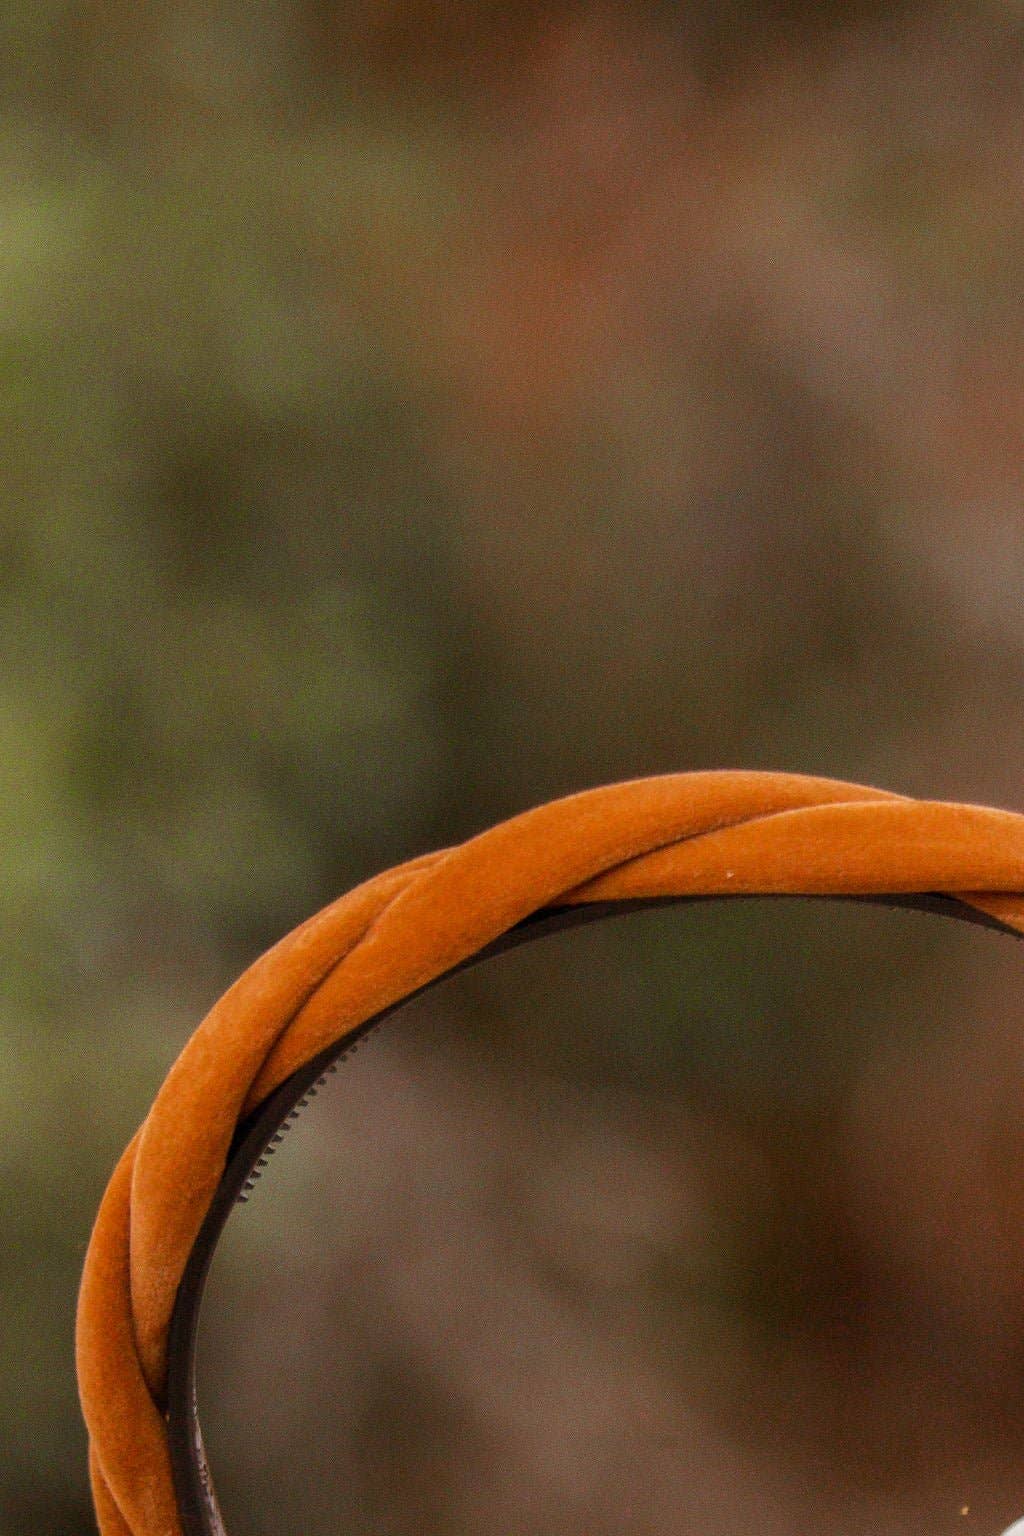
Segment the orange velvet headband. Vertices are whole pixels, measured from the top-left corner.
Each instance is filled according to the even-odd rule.
[[[1016,932],[1024,932],[1024,816],[996,809],[905,798],[863,786],[789,773],[726,771],[671,775],[616,784],[569,796],[514,817],[452,849],[415,858],[362,884],[299,926],[254,963],[219,1000],[183,1050],[112,1175],[97,1217],[84,1268],[78,1311],[77,1360],[81,1400],[89,1433],[92,1486],[101,1536],[182,1536],[183,1526],[172,1470],[167,1417],[168,1338],[176,1297],[201,1228],[218,1190],[237,1128],[301,1069],[418,990],[461,965],[536,914],[594,903],[615,905],[649,899],[756,894],[886,896],[937,893]]]

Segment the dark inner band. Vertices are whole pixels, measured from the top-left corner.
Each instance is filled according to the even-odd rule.
[[[221,1181],[190,1255],[178,1292],[169,1332],[167,1412],[170,1453],[179,1514],[185,1536],[226,1536],[207,1464],[197,1410],[196,1387],[197,1332],[204,1287],[216,1246],[232,1209],[251,1182],[264,1153],[319,1082],[359,1039],[411,1000],[457,972],[544,935],[630,912],[711,900],[738,900],[732,895],[721,897],[688,896],[630,900],[541,909],[473,955],[329,1046],[280,1085],[236,1130]],[[1017,930],[948,896],[937,894],[894,894],[827,898],[932,912],[1022,938]]]

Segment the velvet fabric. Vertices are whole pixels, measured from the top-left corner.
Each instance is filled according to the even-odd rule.
[[[1024,816],[991,808],[911,799],[864,786],[794,774],[721,771],[669,775],[594,788],[527,811],[451,849],[415,858],[361,885],[303,923],[256,961],[215,1005],[183,1050],[111,1177],[95,1223],[81,1283],[77,1335],[78,1384],[90,1439],[90,1473],[101,1536],[180,1536],[163,1407],[169,1322],[186,1262],[220,1179],[236,1123],[296,1069],[367,1020],[472,955],[523,918],[548,906],[672,895],[945,893],[1024,931]]]

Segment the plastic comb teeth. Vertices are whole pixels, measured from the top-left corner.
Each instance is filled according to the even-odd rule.
[[[301,1112],[316,1095],[343,1062],[350,1058],[373,1030],[369,1030],[327,1066],[324,1072],[297,1102],[271,1137],[257,1158],[236,1198],[236,1203],[243,1204],[247,1203],[270,1158],[283,1142],[287,1131],[298,1118]]]

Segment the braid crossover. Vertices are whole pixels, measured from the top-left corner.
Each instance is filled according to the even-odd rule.
[[[942,893],[1024,932],[1024,816],[986,807],[917,800],[830,779],[772,772],[724,771],[676,774],[619,783],[571,795],[525,812],[453,848],[416,858],[363,883],[303,923],[255,962],[218,1001],[174,1063],[145,1121],[118,1162],[99,1209],[84,1268],[78,1310],[77,1359],[81,1399],[90,1439],[90,1472],[101,1536],[182,1536],[171,1471],[164,1404],[168,1332],[179,1282],[218,1185],[237,1125],[289,1076],[330,1045],[475,954],[520,921],[547,908],[661,897],[741,894],[844,895]]]

